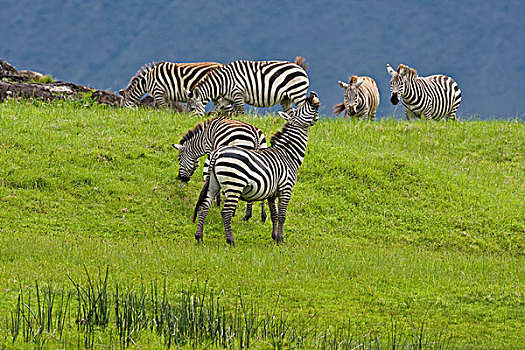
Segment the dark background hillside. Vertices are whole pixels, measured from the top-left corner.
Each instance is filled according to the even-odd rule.
[[[0,57],[20,69],[30,69],[53,75],[57,79],[115,91],[125,86],[133,74],[145,63],[164,60],[179,62],[215,60],[224,63],[237,59],[278,59],[293,60],[297,54],[306,57],[309,63],[310,88],[320,94],[325,113],[331,113],[331,106],[342,100],[343,92],[337,85],[337,80],[346,80],[350,74],[371,75],[378,83],[382,99],[378,114],[403,116],[402,107],[396,109],[389,103],[389,76],[385,69],[386,62],[396,67],[400,62],[411,65],[422,75],[445,73],[458,81],[463,93],[463,101],[458,113],[463,118],[473,114],[482,117],[523,117],[525,109],[525,33],[523,22],[525,11],[521,1],[488,2],[482,1],[413,1],[403,4],[386,1],[339,2],[325,1],[266,1],[262,2],[246,1],[64,1],[50,0],[43,2],[7,0],[0,5]]]

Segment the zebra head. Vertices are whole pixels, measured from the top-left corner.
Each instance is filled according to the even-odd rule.
[[[403,94],[404,90],[404,84],[403,77],[397,72],[388,64],[387,63],[386,68],[388,72],[391,76],[390,84],[391,92],[391,96],[390,100],[393,105],[397,105],[399,103],[400,99],[400,98]]]
[[[198,166],[198,158],[193,156],[191,150],[184,144],[175,144],[171,145],[176,149],[179,150],[178,158],[179,164],[179,171],[178,178],[184,182],[188,182]]]
[[[205,104],[199,87],[197,87],[192,91],[185,90],[187,98],[188,98],[187,102],[186,113],[196,115],[203,117],[205,113]]]
[[[311,91],[308,97],[302,105],[298,109],[294,110],[289,114],[280,111],[278,113],[282,118],[286,120],[288,124],[301,127],[309,127],[315,124],[319,119],[318,110],[320,106],[320,102],[317,93],[313,91]]]
[[[349,84],[341,81],[337,81],[340,87],[345,90],[345,95],[348,105],[349,109],[348,113],[351,115],[355,115],[357,112],[356,108],[359,103],[358,88],[363,84],[364,80],[363,78],[359,78],[355,75],[349,78]]]
[[[126,89],[123,89],[119,90],[119,93],[121,97],[120,102],[120,106],[123,107],[132,107],[135,105],[131,100],[131,94],[127,87]]]

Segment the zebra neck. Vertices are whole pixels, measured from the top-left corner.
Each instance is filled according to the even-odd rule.
[[[144,77],[142,77],[134,84],[129,95],[130,96],[130,100],[133,104],[134,103],[138,102],[146,92],[146,82]]]
[[[271,139],[271,148],[279,151],[291,161],[297,165],[297,170],[303,162],[307,145],[309,126],[306,128],[297,126],[287,123],[282,130],[273,135]]]
[[[229,85],[232,82],[228,79],[228,75],[223,73],[221,68],[210,73],[208,77],[199,85],[202,95],[203,102],[207,102],[218,99],[221,96],[225,95]]]
[[[406,80],[402,97],[404,102],[409,105],[413,105],[415,103],[419,101],[419,98],[423,89],[420,82],[418,78],[411,78],[413,79],[408,79]]]

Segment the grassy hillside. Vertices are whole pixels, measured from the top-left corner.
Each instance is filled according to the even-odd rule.
[[[192,291],[198,281],[220,297],[226,310],[234,310],[240,300],[259,310],[271,310],[277,319],[302,331],[304,349],[347,328],[357,341],[389,348],[394,334],[407,343],[423,326],[427,348],[517,348],[525,342],[521,329],[524,323],[525,255],[525,124],[514,121],[475,121],[452,123],[407,122],[389,119],[373,123],[357,123],[340,119],[324,119],[312,128],[305,162],[300,170],[285,224],[285,245],[275,246],[271,239],[271,223],[260,223],[258,206],[254,206],[254,218],[246,224],[238,214],[231,223],[238,247],[231,248],[226,245],[219,208],[212,208],[205,227],[204,246],[195,245],[191,216],[203,180],[199,169],[188,185],[177,181],[177,152],[171,147],[198,119],[165,111],[112,109],[81,102],[51,104],[10,101],[0,105],[0,286],[0,347],[19,347],[26,343],[20,335],[12,345],[13,324],[12,317],[19,294],[35,297],[36,280],[41,290],[56,288],[61,294],[73,293],[71,325],[67,325],[62,336],[51,330],[43,336],[47,347],[82,345],[75,320],[78,305],[74,282],[89,285],[87,278],[103,278],[108,267],[109,296],[113,303],[116,285],[127,293],[139,293],[144,285],[148,291],[156,280],[174,301],[179,300],[183,289]],[[112,306],[109,326],[95,328],[93,344],[110,344],[117,339],[114,319],[117,313]],[[284,124],[279,118],[248,116],[240,118],[260,127],[269,136]],[[129,337],[146,347],[163,347],[163,338],[150,332],[137,333]],[[279,347],[260,336],[254,348]],[[287,338],[282,347],[298,344]]]

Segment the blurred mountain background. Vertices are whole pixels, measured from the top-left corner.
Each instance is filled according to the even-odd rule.
[[[306,57],[309,64],[310,90],[318,91],[323,105],[323,113],[331,115],[331,106],[343,100],[343,91],[337,85],[337,80],[347,80],[351,74],[368,75],[377,80],[382,100],[378,112],[379,117],[393,114],[398,118],[405,117],[401,106],[396,108],[389,103],[389,76],[385,69],[386,62],[395,67],[402,62],[417,69],[420,75],[443,73],[451,76],[459,83],[463,98],[458,114],[462,118],[523,117],[525,112],[525,8],[522,1],[411,1],[407,2],[375,1],[162,1],[109,1],[49,0],[45,1],[5,0],[0,3],[0,57],[19,69],[29,69],[52,75],[57,79],[114,91],[126,86],[129,80],[142,65],[152,61],[194,62],[199,61],[216,61],[226,63],[238,59],[261,60],[272,59],[293,60],[298,55]]]

